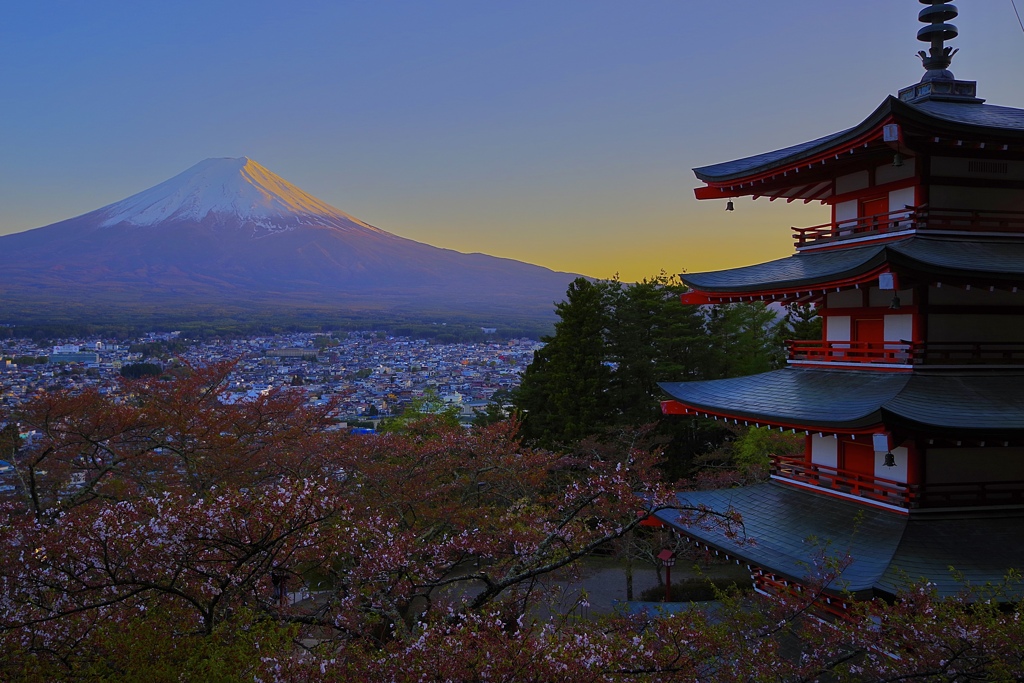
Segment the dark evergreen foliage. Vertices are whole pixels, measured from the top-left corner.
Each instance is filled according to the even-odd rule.
[[[578,278],[569,285],[566,300],[556,305],[556,312],[560,319],[555,325],[555,335],[542,338],[547,345],[535,354],[534,362],[526,369],[517,397],[516,407],[525,415],[523,429],[526,437],[539,444],[553,446],[573,443],[594,432],[595,427],[606,423],[610,410],[607,393],[611,375],[605,345],[605,336],[609,318],[605,293],[606,285],[593,283],[583,278]]]
[[[822,336],[822,319],[817,313],[817,309],[811,304],[802,304],[796,303],[788,306],[784,322],[784,328],[786,332],[786,338],[796,340],[820,340]]]
[[[513,404],[523,416],[523,434],[527,439],[548,447],[570,447],[587,437],[606,435],[614,431],[655,424],[648,437],[666,450],[672,477],[686,474],[692,455],[715,449],[733,434],[714,421],[661,417],[660,402],[664,397],[658,382],[715,379],[767,371],[783,365],[785,329],[774,311],[762,304],[735,304],[717,307],[684,306],[678,298],[687,290],[677,277],[664,274],[629,285],[616,280],[591,282],[579,278],[567,291],[567,299],[556,307],[559,318],[554,336],[543,338],[546,343],[524,374]]]

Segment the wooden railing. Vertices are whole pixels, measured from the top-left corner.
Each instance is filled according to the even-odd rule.
[[[904,365],[909,365],[915,345],[909,342],[873,342],[851,341],[789,340],[787,344],[789,352],[789,360],[796,361],[858,363],[878,363]]]
[[[905,508],[966,507],[979,507],[1001,505],[1024,505],[1024,481],[1002,481],[908,484],[880,477],[865,475],[834,467],[812,463],[800,458],[772,456],[772,473],[781,478],[803,483]]]
[[[933,209],[922,206],[905,208],[887,213],[833,222],[806,228],[792,228],[797,249],[812,244],[866,237],[875,237],[908,230],[930,230],[1024,234],[1024,211],[982,211],[951,209]]]
[[[1024,343],[1018,342],[927,342],[914,344],[912,354],[914,364],[937,365],[1014,365],[1024,363]]]
[[[919,507],[948,507],[1010,505],[1024,505],[1024,481],[1000,481],[996,482],[934,483],[911,487],[911,497]]]
[[[880,342],[800,340],[789,340],[787,344],[789,352],[789,360],[794,362],[866,363],[896,365],[1015,365],[1024,364],[1024,342],[914,342],[902,341]]]
[[[901,507],[910,507],[912,502],[912,492],[908,484],[819,464],[812,463],[803,459],[779,456],[772,456],[772,473],[783,478],[845,493]]]

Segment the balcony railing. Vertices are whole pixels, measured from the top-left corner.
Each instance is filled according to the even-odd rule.
[[[987,365],[1024,365],[1024,342],[908,342],[904,341],[882,342],[799,340],[787,341],[790,362],[881,364],[898,366]]]
[[[1002,505],[1024,505],[1024,481],[999,481],[948,483],[908,484],[880,477],[866,475],[830,466],[812,463],[800,458],[772,456],[772,473],[780,478],[810,485],[904,508],[979,507]]]
[[[772,456],[772,473],[782,478],[873,500],[901,507],[910,507],[912,499],[911,489],[909,485],[898,481],[875,477],[833,467],[812,463],[803,459],[779,456]]]
[[[811,245],[850,239],[881,236],[911,230],[924,230],[1024,234],[1024,211],[983,211],[948,209],[934,209],[923,207],[910,207],[882,214],[839,221],[806,228],[792,228],[794,232],[795,246],[799,248]]]

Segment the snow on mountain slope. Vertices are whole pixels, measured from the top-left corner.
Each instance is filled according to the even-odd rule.
[[[172,221],[201,221],[229,218],[263,228],[268,233],[291,229],[299,225],[322,225],[345,229],[356,226],[373,231],[377,229],[317,199],[248,158],[208,158],[167,181],[93,212],[100,217],[99,227],[110,227],[116,225],[153,226]]]
[[[561,299],[573,275],[513,260],[434,247],[375,228],[311,196],[250,159],[208,159],[163,183],[97,210],[47,226],[0,237],[0,315],[6,300],[29,306],[74,305],[92,310],[103,301],[147,300],[187,309],[215,301],[276,306],[448,311],[505,311],[510,315],[552,316],[552,303]]]

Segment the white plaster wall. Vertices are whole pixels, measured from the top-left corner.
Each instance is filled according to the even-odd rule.
[[[867,170],[863,170],[855,173],[837,177],[835,183],[836,194],[839,195],[864,189],[869,186],[869,174]]]
[[[832,292],[827,295],[827,306],[830,308],[860,308],[862,305],[862,291],[855,289],[851,290],[845,290],[838,292]]]
[[[811,435],[811,459],[813,463],[834,468],[838,468],[838,440],[832,436],[827,436]]]
[[[902,483],[906,483],[908,474],[908,449],[904,446],[891,449],[894,457],[895,466],[891,467],[886,467],[884,463],[886,451],[875,451],[875,476],[881,478],[892,480]]]
[[[915,173],[916,161],[915,157],[904,157],[904,164],[900,167],[895,167],[890,163],[876,168],[875,173],[876,184],[883,184],[900,180],[904,180],[913,177]]]
[[[826,330],[826,341],[851,341],[851,316],[828,316],[824,318]]]
[[[928,448],[925,453],[926,483],[945,483],[995,481],[1024,481],[1024,448],[987,447],[989,448]]]
[[[845,221],[854,221],[857,219],[858,207],[857,201],[848,201],[835,204],[835,220],[837,224],[842,223]]]
[[[909,341],[913,339],[913,314],[900,314],[896,315],[884,315],[884,340],[891,341],[905,340]]]
[[[891,191],[889,194],[889,201],[890,211],[895,211],[903,209],[908,206],[914,206],[915,198],[915,187],[908,187]]]

